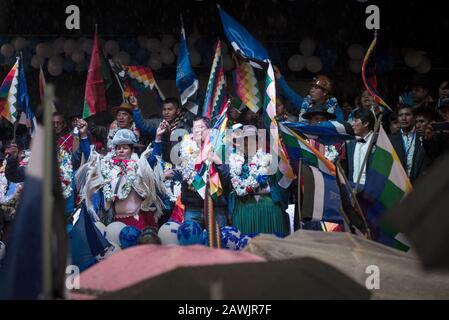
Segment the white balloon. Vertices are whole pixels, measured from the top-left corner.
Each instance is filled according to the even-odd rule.
[[[107,40],[105,44],[105,51],[112,56],[116,55],[120,50],[118,43],[114,40]]]
[[[93,40],[91,39],[86,39],[82,42],[81,47],[81,48],[85,53],[90,54],[91,54],[93,46]]]
[[[31,64],[33,68],[38,69],[44,64],[44,58],[40,56],[36,55],[34,55],[31,60]]]
[[[58,76],[62,73],[63,69],[62,64],[60,65],[54,65],[49,63],[47,66],[47,69],[49,73],[53,76]]]
[[[229,54],[228,54],[224,56],[223,60],[223,64],[225,71],[229,71],[233,69],[234,67],[234,62]]]
[[[176,56],[178,55],[179,51],[179,42],[177,42],[173,47],[173,51]]]
[[[359,44],[351,44],[353,45],[349,46],[347,52],[349,57],[354,60],[361,60],[364,56],[364,51],[363,47]]]
[[[298,54],[291,56],[288,61],[288,66],[291,71],[297,72],[301,71],[304,67],[305,66],[305,62],[303,56]]]
[[[76,43],[73,39],[69,39],[64,42],[64,52],[69,55],[71,55],[74,51],[76,48]]]
[[[356,73],[356,74],[361,72],[362,64],[363,64],[363,60],[351,60],[349,64],[349,70],[350,68],[351,72]]]
[[[300,44],[299,47],[301,52],[307,57],[312,56],[315,50],[316,45],[315,44],[314,40],[308,37],[304,39],[303,39]]]
[[[407,65],[408,66],[412,68],[418,67],[418,66],[421,62],[423,58],[423,54],[420,52],[415,50],[411,50],[407,52],[407,53],[404,60]]]
[[[175,56],[173,53],[170,49],[165,48],[163,49],[162,50],[160,56],[163,63],[169,65],[171,65],[175,60]]]
[[[16,51],[18,51],[24,49],[28,44],[26,39],[22,37],[17,37],[12,40],[12,44],[14,47]]]
[[[152,53],[160,53],[162,48],[162,45],[160,40],[156,38],[152,38],[148,40],[147,45],[147,49]]]
[[[127,225],[121,222],[116,221],[111,223],[106,227],[106,237],[109,242],[116,243],[120,243],[119,239],[120,231]]]
[[[307,70],[308,70],[313,73],[318,73],[322,68],[322,64],[321,59],[315,56],[312,56],[307,58],[305,63]]]
[[[53,50],[55,54],[60,54],[64,52],[65,50],[64,51],[65,42],[65,38],[61,37],[58,37],[53,43]]]
[[[36,47],[36,54],[44,58],[48,58],[53,54],[53,50],[49,43],[38,43]]]
[[[175,44],[176,40],[176,39],[173,35],[169,34],[164,34],[161,41],[163,49],[164,48],[170,48]]]
[[[420,63],[415,69],[418,73],[423,74],[427,73],[431,70],[432,64],[431,66],[431,62],[428,57],[424,56],[423,56],[421,61]]]
[[[14,54],[15,50],[13,45],[9,43],[6,43],[2,45],[0,49],[2,55],[7,58],[12,57]]]
[[[162,246],[163,245],[175,245],[179,244],[177,233],[180,226],[180,224],[176,222],[172,221],[169,221],[162,225],[158,231],[158,237],[160,238]]]
[[[113,57],[113,61],[116,63],[118,63],[124,65],[129,65],[130,61],[130,55],[126,52],[122,51],[118,53]]]
[[[76,63],[80,63],[83,62],[85,57],[83,56],[85,55],[83,51],[78,49],[76,49],[71,55],[72,60]]]
[[[149,66],[154,70],[159,70],[162,66],[162,62],[159,54],[155,53],[152,53],[149,60]]]
[[[195,50],[192,50],[190,53],[190,58],[191,64],[193,67],[198,66],[201,62],[201,57],[199,53]]]

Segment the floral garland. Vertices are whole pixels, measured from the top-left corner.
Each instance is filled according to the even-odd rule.
[[[267,186],[268,174],[268,169],[272,160],[271,154],[264,153],[262,150],[258,150],[256,154],[252,158],[250,162],[246,165],[244,157],[240,154],[234,153],[230,155],[229,161],[231,180],[232,185],[235,191],[238,196],[243,196],[257,192],[258,190]]]
[[[137,178],[138,162],[132,159],[121,162],[119,161],[115,161],[115,153],[110,153],[101,160],[101,174],[106,184],[103,188],[103,192],[106,201],[114,201],[116,198],[120,200],[126,199],[128,196],[134,183],[136,182]],[[112,189],[111,183],[114,179],[121,175],[126,175],[126,180],[122,187],[117,195],[115,195]]]
[[[71,159],[71,155],[63,148],[59,148],[58,154],[59,174],[60,179],[64,198],[67,199],[72,195],[73,187],[72,189],[73,171],[73,167]]]
[[[183,138],[181,142],[180,152],[181,168],[182,176],[184,181],[187,181],[188,184],[191,185],[195,178],[196,174],[195,166],[200,150],[196,142],[192,140],[191,136],[187,134]]]
[[[325,156],[328,160],[332,161],[332,162],[336,160],[339,155],[339,154],[335,146],[333,145],[328,145],[326,146],[325,147]]]

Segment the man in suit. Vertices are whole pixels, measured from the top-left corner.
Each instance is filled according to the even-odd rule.
[[[391,142],[398,156],[412,183],[423,173],[430,164],[430,160],[427,155],[423,147],[422,136],[416,131],[415,122],[416,119],[414,109],[410,105],[400,104],[398,110],[398,117],[400,125],[400,129],[398,133],[389,136]]]
[[[374,136],[373,133],[375,123],[375,119],[373,113],[367,109],[360,108],[354,112],[352,126],[354,133],[359,139],[353,140],[347,142],[347,174],[348,180],[354,184],[358,182],[362,187],[365,183],[366,177],[366,167],[369,162],[371,157],[370,156],[364,166],[363,165],[364,160],[368,151],[369,145]],[[358,188],[360,191],[362,188]]]

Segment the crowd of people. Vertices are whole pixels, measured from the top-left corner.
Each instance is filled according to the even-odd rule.
[[[170,220],[180,224],[190,222],[206,229],[203,198],[196,185],[197,161],[213,125],[213,119],[194,115],[184,108],[175,97],[166,98],[162,103],[161,118],[143,119],[141,109],[149,107],[139,105],[138,98],[131,96],[126,102],[110,109],[114,120],[108,128],[95,125],[78,115],[67,118],[59,112],[53,113],[53,124],[61,182],[69,226],[73,220],[74,213],[84,204],[93,220],[107,226],[116,221],[135,228],[144,234],[153,233],[152,243],[160,243],[162,239],[157,239],[157,230]],[[400,97],[392,112],[377,103],[367,90],[361,88],[357,106],[340,106],[336,98],[332,79],[320,74],[312,80],[308,94],[303,96],[291,89],[279,70],[274,68],[277,83],[276,116],[278,121],[318,123],[331,120],[350,123],[358,139],[327,147],[309,138],[309,143],[332,161],[339,159],[345,169],[348,180],[360,185],[360,191],[365,183],[367,163],[363,161],[369,149],[370,141],[377,136],[373,133],[376,121],[381,117],[383,126],[412,184],[425,173],[436,160],[449,150],[449,81],[442,82],[438,88],[438,96],[431,97],[432,83],[424,78],[411,82],[411,92]],[[247,148],[239,149],[234,141],[228,163],[212,151],[206,155],[207,162],[213,165],[220,178],[222,191],[213,200],[214,213],[221,228],[231,225],[243,235],[267,233],[283,237],[300,228],[319,230],[315,225],[296,217],[292,225],[286,210],[290,204],[298,205],[298,182],[294,183],[286,190],[280,187],[268,169],[273,159],[265,146],[260,146],[252,155]],[[1,142],[0,195],[0,240],[7,244],[9,232],[13,223],[29,160],[31,138],[27,122],[19,122],[15,129],[0,119],[2,132],[15,130],[14,140]],[[236,97],[231,97],[228,111],[228,127],[241,130],[244,143],[258,135],[258,129],[263,129],[262,110],[254,113]],[[335,230],[344,231],[344,223],[342,217],[329,222],[339,225]]]

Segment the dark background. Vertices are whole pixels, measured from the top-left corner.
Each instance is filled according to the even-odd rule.
[[[278,65],[290,83],[299,83],[313,77],[305,68],[299,72],[290,72],[286,64],[290,56],[299,52],[299,43],[306,36],[312,37],[318,45],[316,55],[320,56],[323,62],[322,72],[331,76],[336,82],[337,98],[344,99],[352,98],[358,93],[361,85],[361,76],[349,71],[347,49],[350,44],[357,43],[367,46],[372,39],[373,33],[365,28],[365,8],[371,3],[380,7],[381,26],[376,54],[380,91],[387,100],[393,100],[405,89],[414,71],[405,65],[403,56],[404,48],[415,48],[425,51],[432,63],[432,70],[427,74],[434,84],[434,93],[442,79],[448,78],[449,58],[447,47],[449,22],[446,4],[442,1],[369,1],[362,3],[355,0],[299,0],[295,1],[281,0],[264,1],[246,0],[224,0],[218,2],[224,9],[238,20],[267,47],[274,64]],[[18,35],[38,41],[52,40],[60,36],[78,38],[83,36],[91,38],[97,23],[101,39],[129,40],[141,35],[159,37],[166,32],[178,37],[180,28],[179,15],[183,15],[185,28],[188,35],[196,30],[201,36],[194,46],[202,56],[202,62],[195,70],[204,83],[207,79],[213,53],[213,46],[218,36],[225,40],[215,1],[206,0],[166,1],[113,0],[109,1],[56,1],[42,0],[32,1],[0,0],[0,35],[11,38]],[[47,81],[56,83],[56,92],[60,99],[61,108],[68,111],[82,109],[86,72],[64,72],[60,77],[52,77],[46,73]],[[66,16],[65,7],[71,4],[79,5],[81,13],[81,30],[66,30],[65,25]],[[38,71],[28,66],[26,70],[32,105],[39,103],[37,84]],[[175,92],[174,85],[176,62],[171,65],[165,65],[155,72],[156,79],[172,81],[173,85],[164,91]],[[120,92],[114,87],[107,93],[110,106],[120,103]],[[4,64],[0,69],[2,79],[10,67]]]

